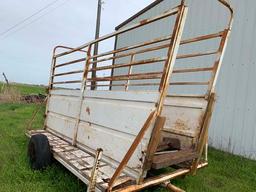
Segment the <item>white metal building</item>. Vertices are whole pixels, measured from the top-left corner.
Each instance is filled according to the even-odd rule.
[[[235,12],[233,28],[221,71],[217,85],[217,102],[210,130],[210,138],[209,143],[216,148],[236,154],[242,155],[256,160],[256,104],[255,100],[256,96],[256,56],[255,52],[256,40],[254,36],[256,33],[256,1],[250,0],[229,0]],[[222,29],[227,23],[227,11],[221,6],[217,0],[187,0],[186,3],[189,7],[189,11],[184,33],[182,38],[187,38],[218,31],[218,29]],[[132,43],[154,38],[151,36],[157,34],[162,35],[171,31],[170,26],[167,22],[163,21],[160,23],[154,24],[134,32],[120,35],[116,38],[116,48],[126,46]],[[173,7],[178,4],[179,0],[157,0],[150,5],[118,26],[116,29],[120,29],[147,18],[155,16]],[[214,47],[214,42],[209,42],[200,47],[190,47],[188,51],[192,51],[196,49],[205,49],[210,46]],[[202,59],[197,61],[199,66],[204,65],[206,61]],[[188,93],[192,92],[192,88],[188,87],[187,90]],[[207,74],[200,79],[206,78]],[[179,79],[184,78],[180,75]],[[190,65],[189,62],[184,65]],[[140,71],[144,69],[136,69]],[[118,71],[113,72],[118,74]],[[179,50],[182,52],[186,50]]]

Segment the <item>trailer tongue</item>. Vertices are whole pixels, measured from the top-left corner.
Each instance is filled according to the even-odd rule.
[[[182,40],[182,35],[188,9],[182,0],[180,5],[156,17],[144,20],[76,48],[61,46],[54,47],[46,109],[46,118],[43,130],[30,130],[27,134],[31,139],[36,140],[35,135],[43,135],[39,138],[45,138],[44,143],[49,143],[49,149],[37,142],[37,147],[31,144],[30,149],[31,161],[35,164],[42,161],[38,155],[46,154],[50,151],[56,159],[75,175],[88,185],[88,191],[137,191],[153,185],[163,184],[174,190],[178,188],[168,183],[171,179],[191,173],[195,174],[197,169],[207,165],[207,159],[202,159],[204,147],[207,146],[208,130],[215,99],[215,87],[232,24],[233,10],[225,0],[219,0],[231,13],[230,21],[226,29],[219,32]],[[124,47],[92,55],[92,50],[96,44],[100,46],[119,35],[138,30],[163,20],[168,21],[173,25],[169,36],[156,38]],[[216,40],[219,44],[218,49],[206,52],[183,54],[178,54],[179,47],[208,40]],[[209,67],[193,68],[175,68],[175,59],[189,59],[197,57],[205,57],[210,55],[215,58],[213,65]],[[210,73],[210,77],[206,82],[184,81],[173,81],[172,77],[178,74],[199,76],[204,72]],[[192,95],[180,94],[170,94],[173,87],[184,89],[185,86],[199,86],[205,88],[205,93],[196,93]],[[155,175],[154,170],[172,166],[173,170],[160,175]],[[155,57],[147,57],[147,53],[154,53]],[[157,72],[153,66],[157,65]],[[139,70],[143,68],[143,73]],[[207,149],[205,154],[207,158]]]

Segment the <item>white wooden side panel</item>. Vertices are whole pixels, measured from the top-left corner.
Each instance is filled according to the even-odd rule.
[[[193,98],[180,98],[176,97],[178,98],[168,98],[165,102],[165,104],[163,110],[163,116],[166,116],[166,123],[164,129],[166,131],[176,134],[184,135],[192,137],[197,137],[200,130],[203,118],[207,104],[207,101],[203,99]]]
[[[104,127],[83,122],[84,123],[80,123],[78,133],[77,141],[82,144],[92,149],[102,148],[104,152],[103,151],[104,156],[106,156],[115,161],[120,162],[123,158],[130,147],[135,138],[135,136],[130,136],[124,133],[123,133],[108,129],[108,128]],[[144,142],[139,145],[134,154],[128,163],[128,167],[131,169],[136,170],[140,169],[142,165],[141,163],[141,159],[143,155],[142,151],[145,151],[148,140],[144,140]]]
[[[137,135],[140,129],[149,115],[155,108],[154,103],[147,103],[130,101],[110,100],[103,99],[85,98],[83,102],[82,108],[82,112],[80,118],[82,120],[90,123],[99,125],[125,133],[133,135]],[[69,117],[76,118],[77,116],[79,104],[79,97],[57,96],[53,95],[50,99],[49,111]]]
[[[78,129],[77,142],[93,153],[98,148],[102,148],[104,152],[103,153],[105,159],[109,159],[109,162],[116,166],[121,161],[132,144],[132,143],[144,124],[151,112],[155,110],[155,103],[157,100],[158,93],[148,92],[127,92],[127,94],[118,91],[110,92],[103,92],[98,91],[94,92],[86,92],[84,96],[82,107],[82,112],[80,116],[80,123]],[[50,129],[70,140],[73,138],[74,129],[79,107],[79,97],[78,90],[71,91],[69,90],[55,90],[51,92],[51,96],[49,102],[49,110],[45,125]],[[138,147],[130,160],[126,169],[131,174],[135,176],[139,176],[142,165],[143,153],[146,149],[149,140],[153,125],[152,125],[145,135],[142,143]]]
[[[104,152],[104,156],[109,159],[110,159],[116,163],[120,162],[131,145],[135,138],[135,136],[127,135],[127,134],[112,130],[105,127],[100,126],[84,122],[81,122],[79,126],[78,133],[77,141],[83,145],[84,145],[94,152],[98,148],[102,148]],[[63,117],[63,116],[50,113],[48,117],[47,126],[50,129],[70,139],[72,139],[75,124],[75,120],[71,118]],[[145,138],[142,143],[138,147],[135,152],[128,164],[128,167],[132,170],[138,170],[142,167],[140,159],[143,158],[143,153],[141,152],[146,150],[146,146],[149,140]],[[151,126],[148,132],[151,132],[152,128]]]
[[[206,99],[202,98],[190,97],[183,97],[171,96],[167,96],[164,102],[165,107],[166,106],[179,106],[183,107],[198,108],[206,108],[207,104],[208,103]]]
[[[103,100],[96,99],[86,98],[83,103],[81,118],[81,120],[94,124],[106,127],[113,130],[131,135],[137,135],[143,125],[150,114],[154,109],[154,103],[143,103],[123,101]],[[149,138],[149,135],[146,136]]]
[[[75,119],[56,114],[49,112],[48,115],[47,119],[46,126],[54,131],[55,131],[71,139],[73,139],[72,138],[74,131],[75,123]]]
[[[105,99],[118,100],[122,100],[142,102],[155,102],[158,98],[159,93],[158,92],[148,91],[141,92],[137,91],[131,91],[127,92],[123,91],[102,91],[97,90],[93,91],[87,91],[84,93],[84,97],[94,98]],[[66,96],[79,97],[81,93],[81,91],[80,90],[60,89],[53,89],[55,90],[51,90],[50,94],[53,95]]]
[[[64,96],[60,96],[52,95],[50,98],[49,102],[49,106],[48,110],[55,113],[63,115],[69,117],[75,118],[78,116],[79,108],[79,98],[77,97]]]

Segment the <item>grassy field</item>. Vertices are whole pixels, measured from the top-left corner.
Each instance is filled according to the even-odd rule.
[[[0,192],[11,192],[15,191],[22,192],[35,192],[45,191],[49,192],[60,191],[86,191],[86,186],[57,162],[46,170],[41,172],[31,170],[28,165],[27,155],[27,151],[26,151],[28,140],[24,134],[29,119],[36,105],[32,104],[18,104],[2,103],[0,106]],[[173,181],[173,183],[189,192],[228,192],[232,191],[237,192],[241,192],[256,191],[256,162],[239,157],[224,153],[214,149],[210,149],[209,154],[209,166],[206,168],[199,171],[196,177],[188,176],[184,179],[177,179]],[[44,92],[43,88],[37,87],[36,88],[25,86],[21,86],[21,91],[26,94],[29,93]],[[34,125],[34,128],[41,128],[43,124],[43,114],[44,110],[43,107],[38,116]],[[148,191],[166,191],[168,190],[158,187],[145,190]]]
[[[41,86],[32,85],[16,84],[11,84],[11,87],[18,90],[21,95],[34,94],[45,94],[46,88]],[[2,81],[1,83],[0,81],[0,91],[3,85]]]

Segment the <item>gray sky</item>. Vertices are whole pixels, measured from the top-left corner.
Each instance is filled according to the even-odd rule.
[[[61,44],[75,47],[94,39],[96,14],[97,0],[59,0],[36,16],[31,18],[21,25],[8,32],[0,36],[0,73],[5,72],[10,81],[16,82],[38,84],[47,84],[48,82],[52,50],[54,46]],[[112,32],[117,25],[140,10],[154,0],[105,0],[102,16],[101,35]],[[27,17],[33,14],[55,0],[39,0],[35,1],[31,0],[10,0],[10,1],[0,1],[0,34]],[[4,79],[1,74],[0,81]]]

